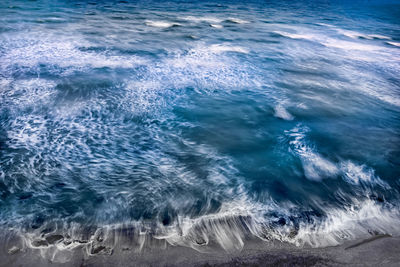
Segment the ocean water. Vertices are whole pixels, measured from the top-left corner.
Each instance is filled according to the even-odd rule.
[[[341,1],[245,1],[131,1],[0,1],[0,226],[20,236],[24,246],[55,254],[86,246],[88,254],[100,253],[94,247],[104,243],[103,254],[129,245],[139,251],[149,245],[169,244],[187,246],[203,252],[215,244],[228,251],[241,249],[248,238],[257,237],[266,241],[279,240],[301,246],[324,247],[380,233],[398,235],[400,227],[400,4],[396,1],[357,1],[351,4]]]

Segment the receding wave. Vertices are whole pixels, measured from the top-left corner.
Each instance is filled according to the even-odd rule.
[[[305,218],[299,217],[293,217],[293,207],[287,209],[280,207],[275,203],[270,204],[269,211],[280,212],[281,217],[268,217],[263,215],[268,209],[252,203],[239,202],[223,205],[219,212],[195,218],[181,217],[168,225],[143,221],[97,226],[80,225],[75,223],[69,223],[55,222],[46,224],[34,231],[27,232],[23,230],[14,229],[14,233],[19,233],[23,246],[40,251],[41,255],[56,262],[66,262],[72,255],[73,250],[77,248],[83,248],[87,255],[110,254],[115,250],[128,250],[132,253],[138,253],[145,249],[165,246],[166,244],[190,247],[201,252],[206,252],[212,249],[212,245],[217,245],[230,252],[242,249],[248,237],[253,236],[266,241],[277,240],[291,243],[298,246],[324,247],[341,244],[347,240],[358,238],[364,238],[382,233],[394,235],[400,234],[397,226],[400,216],[396,207],[382,205],[374,200],[368,199],[363,201],[355,200],[345,208],[326,208],[324,217],[313,216]]]

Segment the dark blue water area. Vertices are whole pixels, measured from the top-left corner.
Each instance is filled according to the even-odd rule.
[[[355,237],[372,233],[398,234],[400,218],[399,202],[400,174],[400,5],[398,1],[299,1],[220,1],[1,1],[0,7],[0,221],[2,226],[20,229],[21,233],[44,233],[51,226],[63,235],[71,230],[114,225],[134,225],[171,243],[192,246],[196,236],[216,241],[226,248],[242,237],[235,234],[241,231],[262,237],[315,246],[333,245]]]

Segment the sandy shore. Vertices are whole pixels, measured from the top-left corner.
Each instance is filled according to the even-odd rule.
[[[3,244],[0,254],[0,266],[344,266],[400,266],[400,237],[393,237],[386,235],[378,235],[367,239],[351,241],[339,246],[322,248],[299,248],[282,242],[267,242],[256,239],[248,240],[242,250],[229,253],[218,248],[213,248],[209,253],[201,253],[190,248],[183,247],[167,246],[163,248],[146,248],[139,252],[126,248],[114,249],[111,254],[104,253],[88,257],[83,248],[77,248],[72,251],[67,251],[58,254],[54,257],[51,250],[45,250],[25,248],[21,249],[13,245],[12,240]]]

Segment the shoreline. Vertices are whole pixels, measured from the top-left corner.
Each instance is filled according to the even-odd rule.
[[[67,251],[59,251],[55,254],[55,249],[50,248],[46,250],[26,248],[22,249],[15,249],[12,241],[3,242],[0,254],[0,266],[222,266],[344,266],[400,266],[400,237],[381,234],[365,239],[358,239],[346,242],[341,245],[322,248],[300,247],[277,241],[263,241],[257,238],[247,239],[242,250],[227,252],[217,247],[211,247],[208,253],[199,252],[189,247],[173,246],[168,244],[164,247],[147,247],[139,252],[129,248],[116,248],[110,254],[106,253],[89,256],[85,253],[83,247]]]

